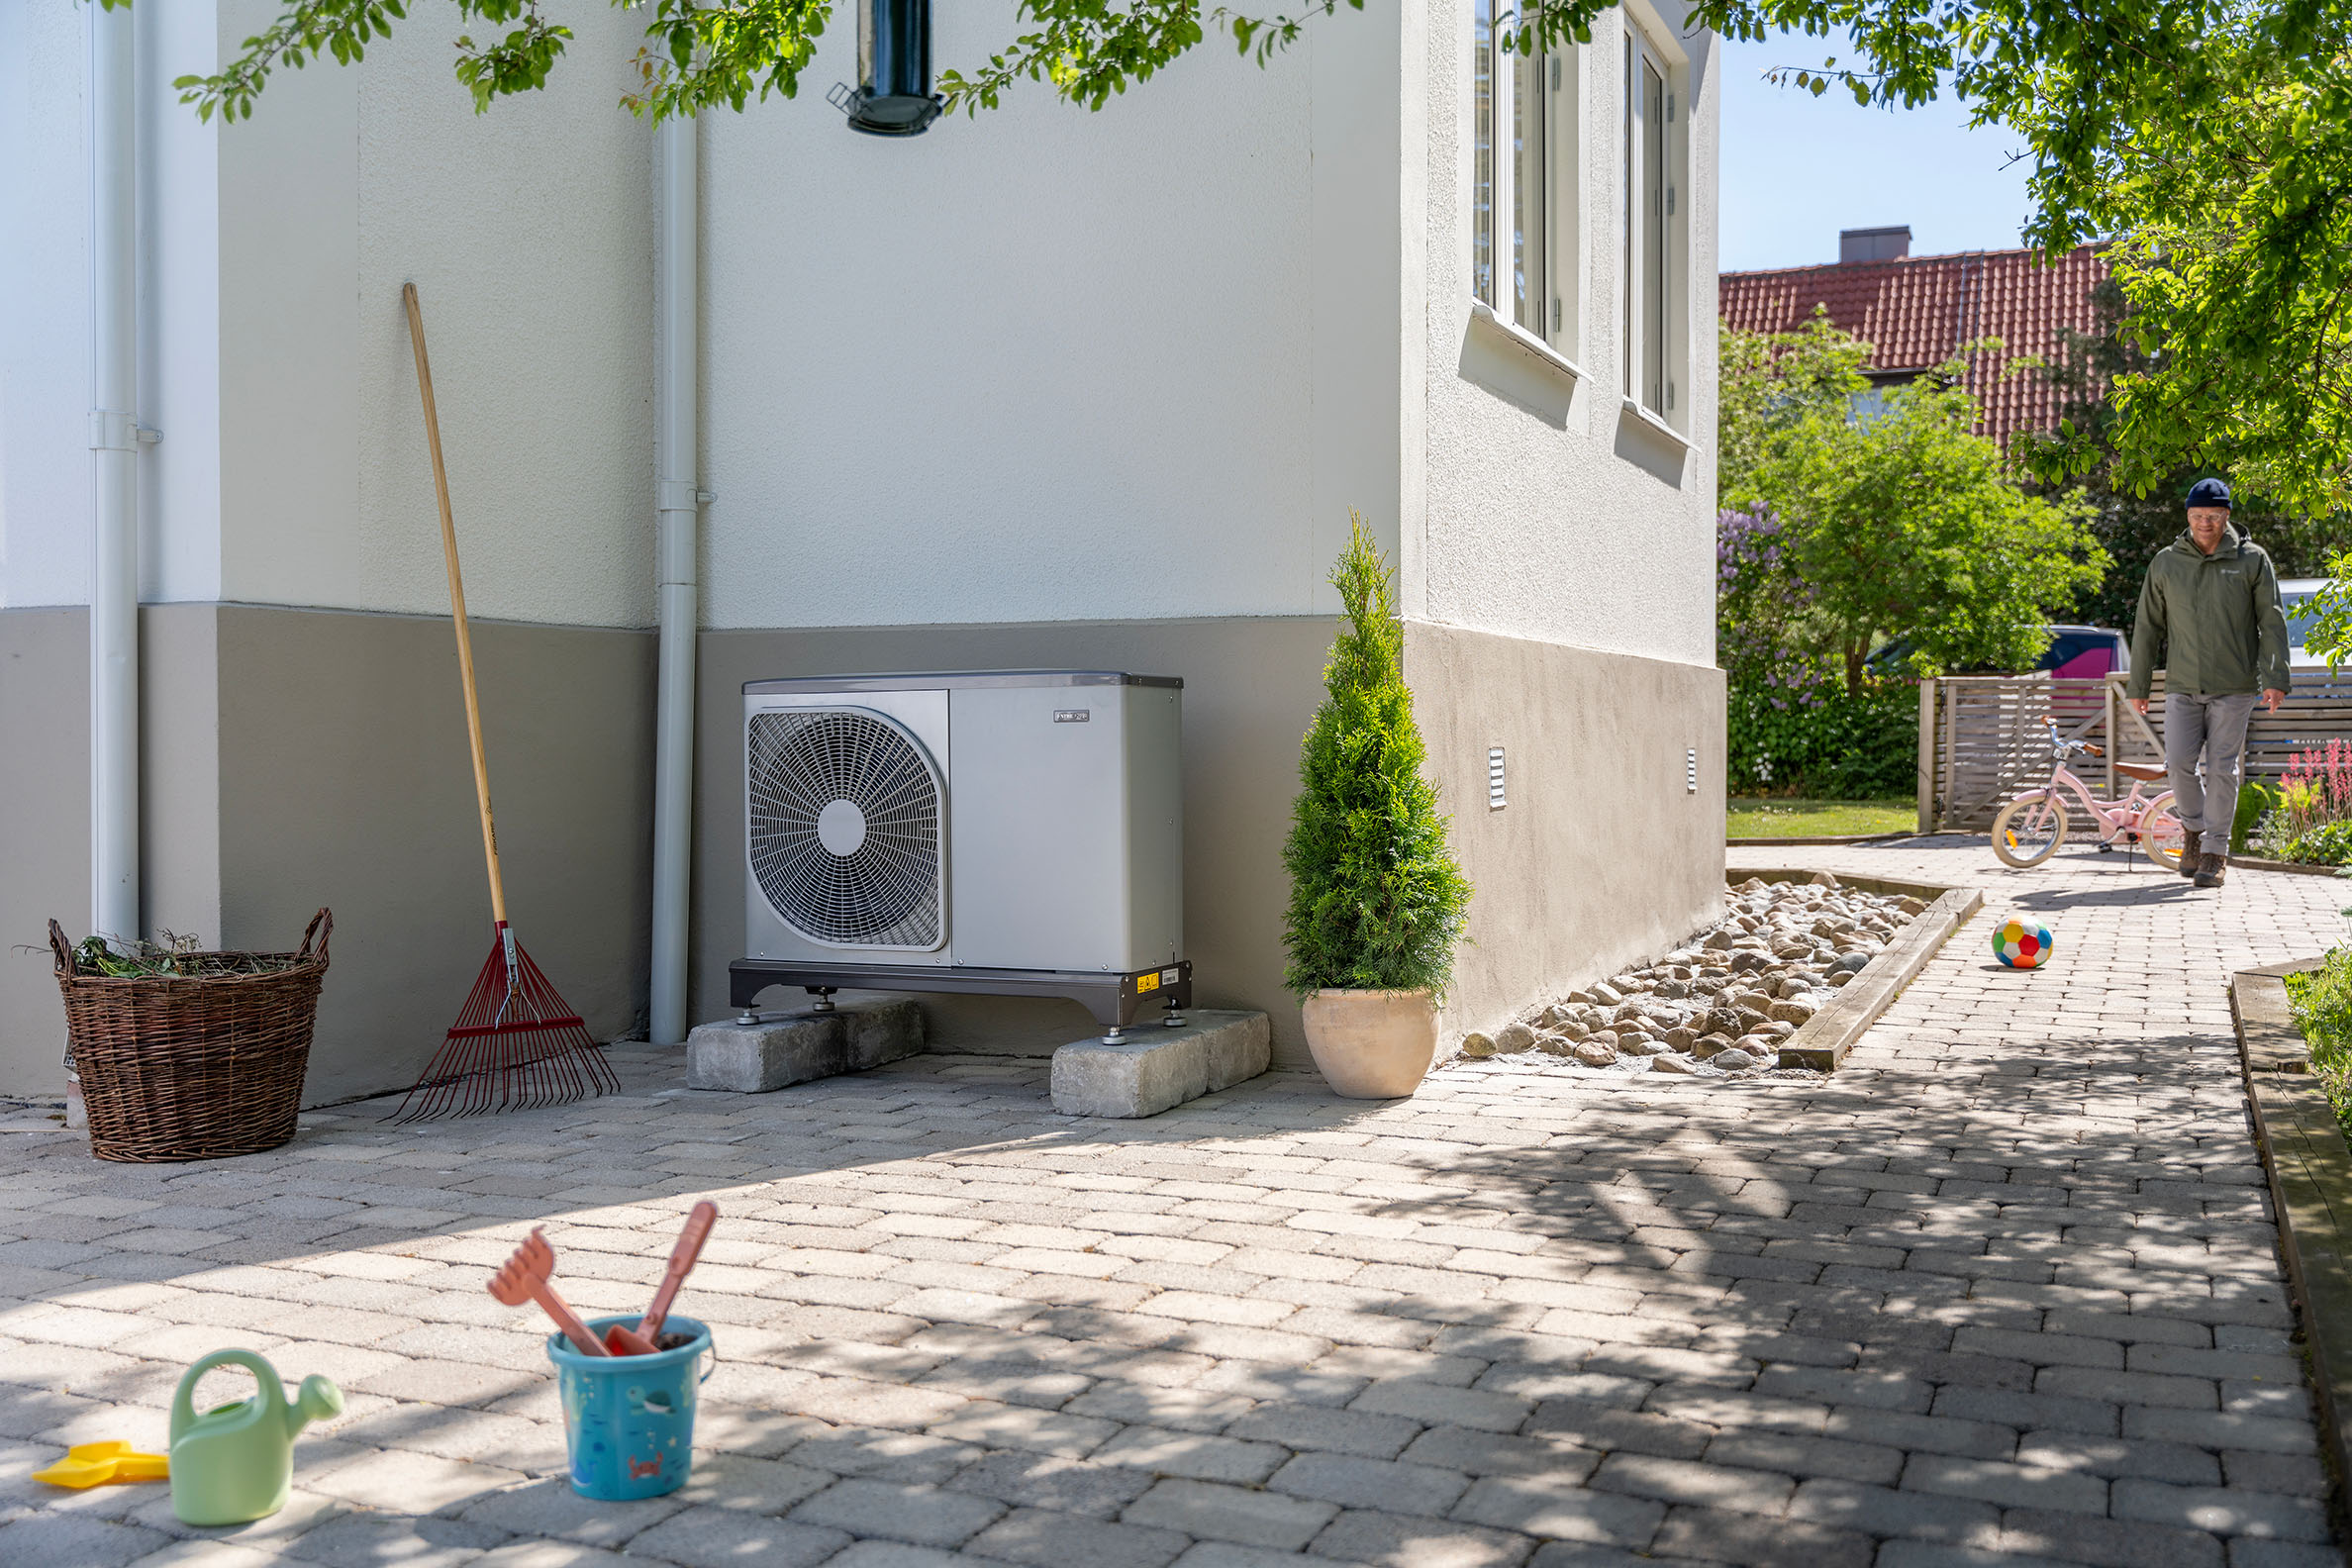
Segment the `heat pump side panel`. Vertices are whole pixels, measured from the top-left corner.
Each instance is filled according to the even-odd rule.
[[[945,797],[944,830],[949,835],[947,849],[948,898],[952,901],[953,806],[955,783],[949,771],[949,722],[947,692],[935,689],[852,690],[835,693],[745,694],[742,737],[747,758],[749,724],[753,715],[788,711],[842,710],[877,713],[896,722],[921,744],[940,777]],[[937,948],[838,946],[812,940],[784,922],[762,892],[749,862],[748,793],[745,789],[745,853],[740,865],[745,891],[745,955],[756,958],[835,964],[864,961],[896,965],[947,965],[955,962],[953,926]]]
[[[1127,893],[1131,969],[1186,957],[1183,941],[1183,811],[1181,769],[1181,689],[1163,687],[1129,687],[1127,696],[1126,756]]]
[[[948,715],[955,780],[950,795],[950,931],[955,963],[968,966],[1075,970],[1126,970],[1157,962],[1156,954],[1133,962],[1127,883],[1125,721],[1130,686],[1024,686],[952,690]]]

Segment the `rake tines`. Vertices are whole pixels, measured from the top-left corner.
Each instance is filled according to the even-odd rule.
[[[553,989],[502,921],[498,938],[444,1042],[392,1119],[402,1123],[564,1104],[619,1090],[619,1080],[580,1018]]]

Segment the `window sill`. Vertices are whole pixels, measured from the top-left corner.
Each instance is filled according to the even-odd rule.
[[[1499,316],[1484,300],[1473,298],[1471,305],[1473,323],[1551,370],[1579,380],[1591,379],[1583,368],[1536,336]]]
[[[1632,398],[1625,398],[1621,400],[1621,414],[1635,420],[1652,433],[1687,451],[1693,446],[1692,440]]]

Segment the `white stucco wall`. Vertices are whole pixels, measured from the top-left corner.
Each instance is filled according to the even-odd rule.
[[[1401,344],[1397,17],[1375,10],[1317,22],[1310,40],[1262,70],[1216,40],[1093,115],[1024,82],[997,112],[941,121],[921,138],[891,142],[848,133],[823,91],[854,73],[854,26],[828,31],[799,99],[705,119],[704,484],[720,497],[705,513],[704,614],[713,627],[870,625],[1305,613],[1330,607],[1323,579],[1345,535],[1350,504],[1395,538]],[[938,6],[934,58],[969,65],[1016,35],[1010,5]]]
[[[1407,612],[1439,623],[1613,651],[1705,664],[1714,661],[1715,149],[1717,94],[1711,35],[1682,37],[1681,7],[1668,0],[1663,17],[1689,55],[1676,120],[1685,161],[1672,244],[1686,291],[1674,421],[1690,439],[1687,456],[1622,412],[1622,11],[1606,14],[1576,56],[1580,109],[1578,296],[1584,305],[1576,353],[1583,377],[1520,350],[1491,323],[1474,321],[1469,267],[1472,75],[1470,0],[1428,0],[1425,240],[1427,405],[1420,471],[1405,482],[1425,495]]]
[[[79,7],[58,4],[13,3],[0,7],[0,607],[81,602],[87,597],[88,539],[70,526],[90,511],[88,274],[88,222],[56,222],[54,216],[88,212],[85,101],[86,23]]]
[[[145,597],[434,613],[447,602],[400,284],[413,277],[422,288],[472,611],[493,618],[593,625],[644,625],[651,620],[651,131],[619,107],[640,24],[625,11],[591,10],[566,20],[579,33],[549,88],[477,114],[449,69],[449,18],[420,12],[354,66],[278,71],[247,122],[202,127],[167,85],[176,74],[208,70],[275,9],[270,0],[139,6],[141,420],[165,436],[141,458]],[[75,7],[24,4],[0,14],[0,210],[42,219],[0,226],[0,606],[85,600],[89,550],[87,178],[82,98],[87,27]]]

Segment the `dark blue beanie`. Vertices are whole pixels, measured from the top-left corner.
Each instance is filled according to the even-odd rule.
[[[2231,493],[2227,484],[2218,478],[2207,477],[2198,480],[2189,491],[2185,504],[2188,509],[2215,507],[2229,510],[2232,505]]]

